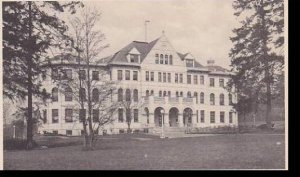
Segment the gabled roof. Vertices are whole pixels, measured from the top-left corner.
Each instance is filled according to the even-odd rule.
[[[109,59],[108,63],[126,63],[128,62],[126,56],[133,48],[136,48],[141,54],[140,56],[141,62],[145,59],[147,55],[159,39],[159,38],[149,43],[146,42],[134,41],[129,44],[117,52]]]

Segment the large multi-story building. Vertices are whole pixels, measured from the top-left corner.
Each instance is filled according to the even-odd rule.
[[[233,110],[232,103],[236,101],[236,95],[228,92],[225,88],[231,74],[228,70],[214,64],[214,60],[208,60],[206,66],[199,63],[191,53],[187,53],[183,54],[176,51],[163,33],[161,37],[151,42],[146,42],[134,41],[113,55],[109,57],[99,60],[96,64],[91,65],[92,71],[91,77],[96,80],[99,79],[99,72],[106,71],[106,79],[117,81],[117,95],[111,98],[119,101],[125,99],[131,99],[135,102],[143,102],[142,106],[133,107],[133,117],[131,125],[132,130],[149,129],[162,126],[162,122],[164,122],[164,127],[206,127],[237,126],[237,113]],[[46,89],[52,93],[52,100],[43,110],[42,115],[46,121],[40,128],[40,132],[53,132],[61,134],[74,135],[80,135],[82,131],[82,125],[79,120],[74,118],[76,113],[76,103],[70,94],[61,93],[53,80],[56,70],[52,68],[52,77],[47,77],[44,83]],[[113,124],[106,125],[104,128],[107,133],[119,133],[125,131],[127,127],[125,109],[120,107],[113,116],[115,120]],[[67,77],[77,77],[75,72],[76,64],[69,62],[60,62],[53,65],[57,68],[63,68]],[[87,111],[79,111],[79,115],[83,116]],[[97,116],[97,110],[92,114]]]

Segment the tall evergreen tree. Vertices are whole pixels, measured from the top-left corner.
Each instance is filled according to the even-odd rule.
[[[233,30],[235,36],[230,38],[234,45],[230,52],[232,71],[236,73],[229,84],[230,88],[235,87],[238,95],[241,95],[239,102],[244,103],[245,99],[250,100],[254,103],[260,102],[267,105],[266,116],[266,122],[269,128],[272,124],[272,120],[270,115],[271,111],[271,104],[275,91],[274,85],[278,80],[284,65],[283,56],[283,46],[284,40],[283,36],[284,12],[284,5],[283,0],[235,0],[233,3],[233,7],[236,11],[234,15],[242,19],[240,27]]]
[[[83,5],[78,2],[68,2],[62,3],[54,1],[41,2],[35,1],[22,1],[8,2],[2,2],[3,26],[3,66],[4,70],[3,75],[4,87],[3,92],[5,96],[12,100],[23,99],[27,99],[28,103],[27,132],[27,148],[31,150],[33,142],[33,134],[32,130],[33,126],[32,115],[33,110],[32,103],[33,96],[42,97],[47,96],[46,91],[41,89],[41,83],[38,81],[41,76],[45,76],[44,72],[40,67],[41,64],[47,57],[49,47],[60,47],[64,45],[68,38],[65,34],[67,30],[65,22],[56,15],[66,9],[71,13],[76,13],[76,5]]]

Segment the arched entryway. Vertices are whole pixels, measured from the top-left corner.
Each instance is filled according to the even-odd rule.
[[[170,109],[169,112],[169,121],[170,127],[178,127],[178,120],[179,122],[178,117],[179,110],[175,107],[174,107]]]
[[[193,112],[191,108],[185,108],[183,111],[183,122],[184,126],[190,126],[192,123],[192,118]]]
[[[162,119],[163,113],[161,113],[165,111],[164,110],[162,107],[157,107],[154,112],[154,120],[155,126],[160,127],[162,126]]]

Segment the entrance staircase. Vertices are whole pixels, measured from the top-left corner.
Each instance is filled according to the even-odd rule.
[[[180,137],[184,136],[186,133],[187,127],[164,127],[164,133],[165,137],[171,138]],[[151,132],[148,133],[159,136],[161,135],[162,128],[160,127],[156,127],[154,128],[153,128]]]

